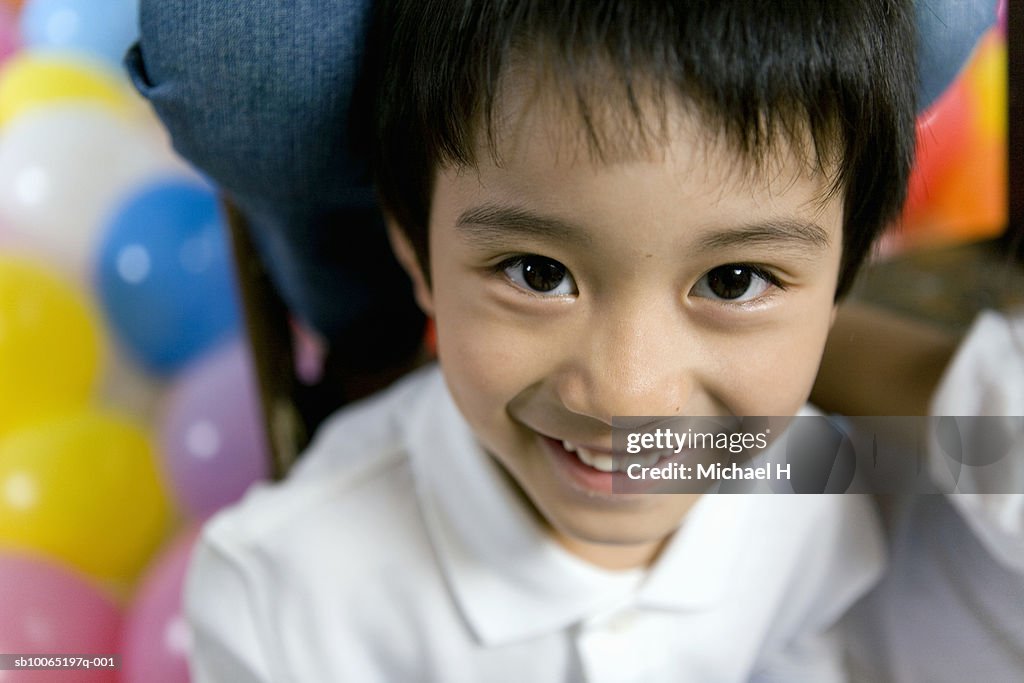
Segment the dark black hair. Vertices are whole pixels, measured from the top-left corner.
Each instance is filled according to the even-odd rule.
[[[898,215],[905,197],[915,143],[916,39],[912,0],[380,0],[367,63],[367,141],[384,210],[404,229],[427,270],[427,227],[435,172],[445,165],[472,165],[481,133],[495,155],[495,117],[501,79],[513,60],[524,59],[556,77],[579,116],[581,130],[591,152],[598,157],[622,127],[602,124],[609,103],[644,133],[642,106],[653,96],[664,111],[667,96],[691,105],[751,161],[760,160],[781,135],[794,142],[810,135],[818,167],[833,174],[831,190],[845,192],[842,263],[836,297],[845,292],[878,233]]]

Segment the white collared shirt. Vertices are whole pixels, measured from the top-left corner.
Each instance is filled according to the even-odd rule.
[[[931,403],[932,416],[1004,416],[1006,420],[990,419],[984,423],[986,430],[1000,430],[1002,434],[978,433],[980,444],[965,437],[964,452],[992,452],[992,443],[1002,443],[1006,456],[983,465],[961,467],[955,493],[907,496],[898,500],[890,522],[890,566],[879,586],[852,610],[844,625],[848,635],[855,681],[896,683],[986,681],[1024,681],[1024,375],[1024,310],[1014,316],[987,312],[979,316],[951,362]],[[951,490],[948,467],[934,443],[929,452],[929,471],[944,490]]]
[[[388,391],[331,419],[285,483],[257,487],[237,506],[217,515],[206,527],[193,557],[186,588],[186,610],[193,632],[194,682],[298,681],[303,683],[441,681],[459,683],[636,682],[843,681],[836,621],[877,578],[883,565],[883,549],[872,505],[860,495],[707,495],[699,500],[650,570],[608,571],[586,564],[549,538],[512,485],[479,446],[449,396],[438,369],[417,372]]]

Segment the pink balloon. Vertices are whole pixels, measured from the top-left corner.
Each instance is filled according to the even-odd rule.
[[[16,13],[10,8],[5,5],[0,5],[0,64],[19,49],[20,43],[18,20]]]
[[[188,683],[190,679],[187,662],[191,639],[182,611],[183,585],[188,564],[198,533],[198,526],[184,530],[161,552],[146,573],[126,617],[122,646],[122,683]]]
[[[161,443],[165,469],[178,502],[194,516],[202,518],[239,499],[253,482],[268,478],[270,459],[257,391],[257,386],[250,354],[241,341],[235,340],[205,355],[181,372],[172,385],[161,429]]]
[[[0,653],[11,654],[64,654],[106,656],[118,654],[121,615],[116,605],[79,574],[49,561],[27,555],[4,552],[0,557]],[[44,683],[50,681],[93,683],[118,681],[118,671],[109,669],[59,671],[49,670],[25,671],[11,677],[11,681]],[[0,672],[0,680],[6,680],[5,672]]]
[[[296,374],[302,382],[310,385],[318,383],[322,377],[327,346],[324,338],[316,331],[296,319],[291,319],[290,324],[295,354],[295,366]]]

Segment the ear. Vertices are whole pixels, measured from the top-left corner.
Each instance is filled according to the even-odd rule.
[[[427,279],[415,251],[405,233],[394,220],[388,218],[386,222],[389,241],[396,258],[411,279],[414,290],[414,295],[419,306],[428,317],[434,318],[434,311],[432,295]]]

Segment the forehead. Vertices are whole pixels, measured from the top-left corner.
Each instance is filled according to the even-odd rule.
[[[555,201],[596,201],[596,195],[653,207],[666,200],[731,205],[737,214],[787,197],[786,209],[812,215],[838,205],[831,171],[824,169],[807,127],[777,126],[770,133],[770,141],[755,149],[747,148],[715,117],[705,112],[697,102],[674,95],[667,97],[657,86],[635,84],[630,91],[613,77],[582,88],[533,63],[519,61],[506,69],[489,114],[479,116],[471,164],[444,172],[450,177],[474,176],[482,189],[490,189],[511,199],[559,194]],[[625,180],[640,175],[646,176],[631,196],[621,197]]]
[[[730,127],[729,112],[711,112],[698,101],[660,84],[621,81],[611,70],[603,74],[599,68],[586,82],[571,81],[536,60],[516,59],[505,69],[492,102],[485,103],[477,118],[470,162],[480,173],[492,168],[508,172],[525,171],[536,174],[544,166],[558,173],[583,166],[612,169],[638,163],[660,164],[686,186],[711,184],[726,191],[779,193],[794,182],[816,186],[815,199],[823,205],[838,192],[836,181],[838,166],[831,158],[832,149],[818,149],[805,121],[781,111],[764,120],[758,130],[744,131]]]

